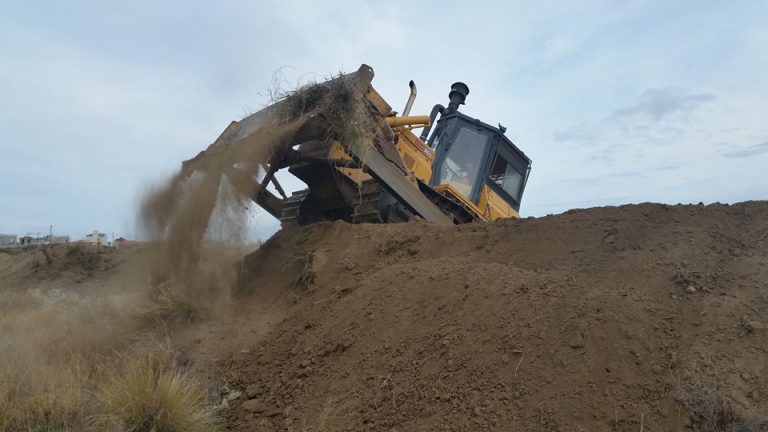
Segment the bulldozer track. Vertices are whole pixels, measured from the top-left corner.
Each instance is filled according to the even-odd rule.
[[[363,184],[358,195],[353,203],[350,218],[350,222],[357,223],[378,223],[382,222],[379,212],[379,203],[383,189],[377,182],[371,180]],[[281,224],[283,228],[300,225],[299,218],[300,208],[303,201],[310,193],[310,189],[303,189],[292,193],[292,195],[283,201],[280,220]]]
[[[354,223],[380,223],[387,222],[380,212],[383,206],[381,200],[386,195],[383,187],[374,180],[369,180],[363,184],[352,206],[352,211],[347,221]],[[447,214],[452,215],[455,220],[465,223],[475,219],[470,210],[460,203],[435,191],[425,184],[422,188],[430,192],[425,194],[430,200]],[[294,192],[291,196],[284,200],[280,220],[283,228],[300,225],[299,217],[301,205],[310,192],[309,188]]]

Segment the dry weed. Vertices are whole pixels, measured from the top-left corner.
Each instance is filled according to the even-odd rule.
[[[105,377],[98,392],[99,407],[98,414],[92,417],[92,425],[100,429],[124,432],[203,432],[220,430],[219,424],[212,407],[208,405],[208,395],[205,387],[177,366],[169,354],[150,351],[136,357],[125,357],[121,359],[120,367]]]
[[[294,282],[296,287],[302,290],[309,290],[315,283],[317,274],[314,268],[315,256],[314,252],[310,251],[299,256],[296,259],[299,269],[297,276]]]
[[[701,370],[694,367],[687,376],[691,377],[679,386],[679,398],[683,405],[690,411],[694,418],[694,430],[701,432],[763,432],[768,430],[768,417],[757,413],[746,414],[735,409],[733,403],[726,395],[726,383],[718,377],[705,375]]]
[[[188,324],[194,321],[198,316],[197,311],[187,302],[182,300],[169,289],[166,283],[160,283],[152,287],[150,298],[156,306],[150,313],[151,317],[157,321],[179,324]]]

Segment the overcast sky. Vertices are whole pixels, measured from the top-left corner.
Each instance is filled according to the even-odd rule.
[[[137,203],[145,186],[171,175],[182,162],[212,142],[230,122],[263,106],[276,75],[288,86],[369,64],[375,69],[374,87],[399,111],[404,104],[412,78],[420,91],[412,113],[427,113],[434,103],[446,103],[450,83],[461,80],[471,87],[464,113],[508,128],[507,134],[534,162],[520,212],[525,216],[538,216],[574,208],[650,201],[671,203],[728,202],[768,198],[768,1],[606,1],[384,2],[235,1],[229,2],[135,1],[3,1],[0,16],[0,233],[46,232],[52,223],[55,233],[79,236],[96,229],[117,235],[133,233]],[[255,232],[267,237],[279,224],[263,213],[254,217]]]

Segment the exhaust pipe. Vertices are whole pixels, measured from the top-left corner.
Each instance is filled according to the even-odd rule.
[[[413,104],[415,100],[417,93],[417,89],[414,81],[412,79],[409,83],[410,90],[410,94],[405,107],[402,113],[402,117],[408,116],[411,110]]]
[[[469,89],[467,85],[461,82],[457,82],[452,84],[450,93],[449,94],[449,103],[447,109],[449,113],[456,111],[458,111],[459,106],[465,104],[466,97],[469,93]]]
[[[432,127],[435,123],[438,114],[445,114],[445,107],[440,104],[436,104],[433,108],[429,116],[430,120],[430,125],[425,127],[422,132],[420,136],[421,141],[426,142],[428,136],[430,132]]]
[[[453,112],[458,111],[459,106],[465,104],[466,97],[469,93],[469,89],[467,85],[461,82],[457,82],[452,85],[449,94],[449,103],[447,108],[437,103],[433,108],[430,114],[430,126],[424,128],[420,137],[421,141],[426,141],[432,127],[435,123],[438,113],[442,116],[450,114]]]

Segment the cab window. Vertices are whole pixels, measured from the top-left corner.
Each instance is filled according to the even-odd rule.
[[[459,131],[454,141],[447,151],[446,156],[439,170],[439,184],[450,184],[460,192],[464,197],[469,198],[478,176],[479,168],[488,145],[488,136],[476,130],[464,126]]]
[[[497,154],[490,172],[490,180],[500,187],[512,197],[515,201],[520,202],[520,192],[523,180],[523,175],[515,168],[503,157]]]

